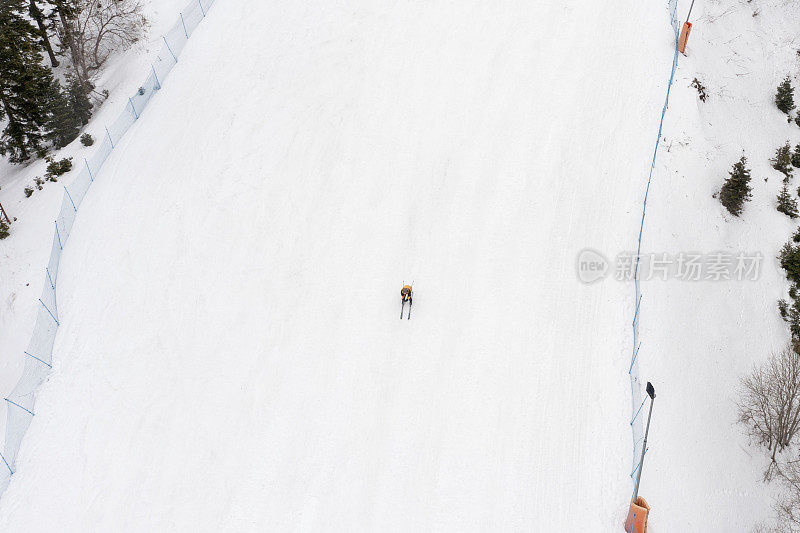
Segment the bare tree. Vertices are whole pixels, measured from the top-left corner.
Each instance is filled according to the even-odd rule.
[[[747,429],[749,435],[772,452],[771,457],[772,463],[765,474],[765,480],[771,476],[770,472],[776,464],[776,454],[788,446],[800,427],[800,344],[793,344],[772,355],[768,361],[754,368],[750,374],[741,380],[742,391],[738,404],[738,419]]]
[[[51,14],[53,21],[53,26],[55,29],[61,45],[61,52],[68,51],[76,76],[79,81],[85,95],[88,95],[94,87],[90,82],[85,63],[82,59],[75,34],[76,20],[78,9],[78,0],[49,0],[54,9]]]
[[[112,52],[121,49],[126,49],[141,39],[148,27],[148,22],[143,14],[143,0],[84,0],[78,18],[78,34],[83,55],[89,58],[89,69],[98,70],[103,66]]]
[[[782,462],[776,469],[778,479],[781,485],[782,490],[776,498],[773,507],[776,513],[776,527],[771,530],[782,533],[800,533],[800,461],[794,460],[792,461]]]
[[[112,53],[118,50],[127,48],[140,40],[150,26],[143,12],[144,0],[50,0],[56,9],[58,35],[65,49],[69,50],[73,65],[80,80],[88,92],[94,88],[90,81],[94,75],[102,68]]]

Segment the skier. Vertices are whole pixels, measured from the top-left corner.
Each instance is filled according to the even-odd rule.
[[[412,295],[412,287],[409,285],[404,285],[401,291],[401,299],[402,297],[401,306],[401,313],[400,318],[402,319],[403,312],[406,301],[408,301],[409,305],[409,309],[408,318],[410,321],[411,310],[411,306],[413,302]]]

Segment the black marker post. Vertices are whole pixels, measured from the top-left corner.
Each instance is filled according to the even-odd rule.
[[[649,382],[647,382],[646,391],[651,400],[643,446],[642,452],[640,460],[635,488],[632,501],[636,504],[638,497],[638,493],[644,458],[647,448],[647,442],[651,418],[655,394],[653,385]]]

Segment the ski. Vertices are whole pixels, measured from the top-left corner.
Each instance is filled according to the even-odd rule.
[[[412,304],[410,300],[409,306],[409,310],[408,314],[407,319],[410,320],[411,314],[411,310]]]
[[[404,306],[405,302],[403,300],[401,303],[401,309],[400,318],[402,321],[403,316]]]

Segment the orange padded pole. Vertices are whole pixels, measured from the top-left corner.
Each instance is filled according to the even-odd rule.
[[[625,531],[628,533],[646,533],[647,529],[647,519],[650,508],[646,501],[642,497],[638,497],[636,503],[632,502],[630,504],[629,512],[625,524]]]
[[[689,22],[685,22],[682,27],[679,38],[678,43],[678,48],[679,52],[685,54],[685,49],[689,36],[693,24]]]

